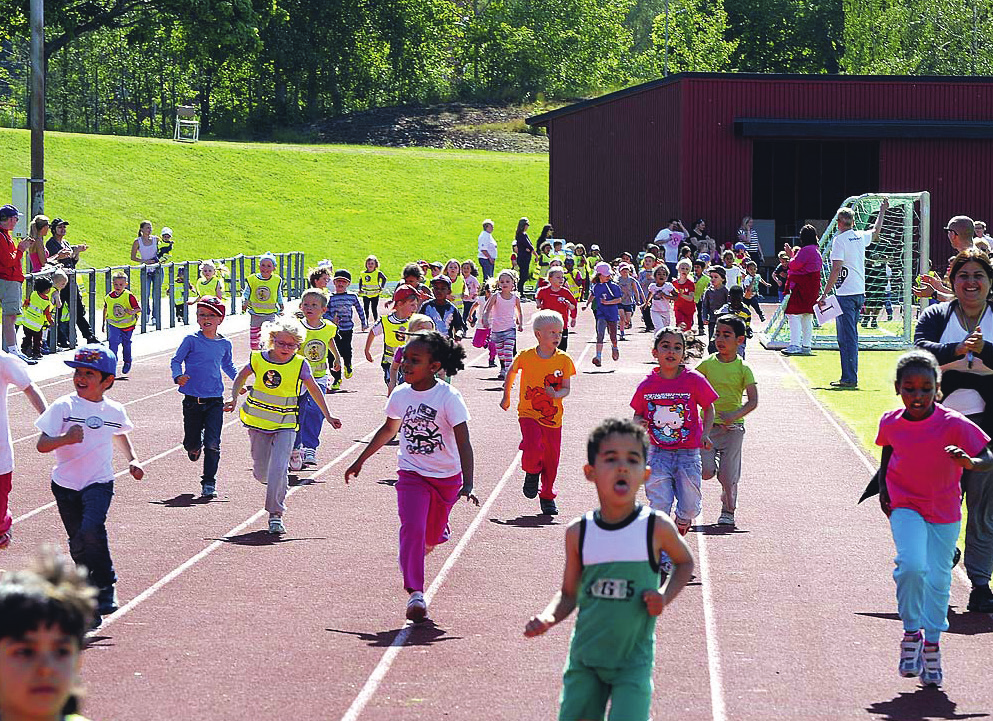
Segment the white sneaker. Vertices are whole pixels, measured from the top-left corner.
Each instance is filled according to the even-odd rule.
[[[943,679],[940,650],[938,646],[924,645],[922,653],[922,670],[920,674],[921,682],[926,686],[941,686]]]
[[[286,530],[281,518],[277,516],[270,516],[268,524],[268,532],[273,535],[285,535]]]
[[[921,676],[924,669],[923,656],[923,638],[919,633],[916,639],[911,636],[905,635],[900,645],[899,676],[907,678]],[[940,670],[940,657],[939,659],[939,672]]]
[[[303,454],[301,450],[297,448],[292,450],[289,462],[289,470],[294,471],[300,471],[303,466]]]
[[[735,522],[734,513],[725,511],[723,511],[720,515],[716,525],[723,526],[728,526],[735,527]]]
[[[35,365],[38,361],[34,359],[30,358],[21,352],[20,349],[15,346],[11,346],[8,350],[8,353],[17,357],[29,365]]]
[[[782,355],[790,356],[795,355],[803,355],[801,347],[795,346],[788,346],[788,347],[780,351]]]
[[[427,605],[425,601],[423,593],[419,591],[411,592],[407,605],[406,614],[407,619],[415,623],[420,623],[427,617]]]
[[[313,467],[317,465],[316,456],[316,450],[311,448],[303,448],[303,459],[302,463],[303,467]]]

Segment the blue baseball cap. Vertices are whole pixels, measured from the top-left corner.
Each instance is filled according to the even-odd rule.
[[[733,250],[746,250],[747,246],[743,243],[739,242],[734,244],[733,248],[735,249]]]
[[[10,204],[7,204],[0,207],[0,220],[5,219],[12,217],[16,217],[20,216],[20,212],[18,210],[15,206]]]
[[[117,357],[109,348],[103,345],[94,343],[82,346],[76,350],[73,360],[64,361],[67,366],[75,368],[86,368],[112,375],[116,375],[117,365]]]
[[[700,261],[705,262],[709,262],[710,258],[709,254],[705,253],[701,253],[697,256],[697,260]]]

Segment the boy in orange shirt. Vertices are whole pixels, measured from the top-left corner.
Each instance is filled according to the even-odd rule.
[[[570,393],[570,378],[576,374],[575,365],[568,354],[558,349],[564,329],[562,314],[546,308],[535,313],[532,320],[532,327],[538,342],[536,347],[518,353],[506,375],[503,397],[500,404],[503,410],[509,410],[511,392],[518,372],[522,373],[518,411],[522,437],[520,448],[523,452],[521,464],[525,474],[523,493],[528,498],[539,496],[541,514],[558,515],[553,486],[557,473],[560,456],[563,408],[562,400]]]

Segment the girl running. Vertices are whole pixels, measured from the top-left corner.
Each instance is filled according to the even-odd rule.
[[[427,606],[423,596],[425,555],[449,538],[448,519],[452,508],[461,496],[478,506],[479,500],[473,493],[473,454],[468,427],[469,413],[461,394],[454,386],[438,382],[435,376],[441,370],[452,376],[464,367],[465,350],[448,337],[433,331],[412,336],[403,350],[403,369],[405,380],[389,397],[386,407],[386,420],[359,457],[345,472],[345,482],[359,475],[364,463],[399,432],[397,500],[400,519],[399,558],[404,587],[408,594],[406,618],[417,623],[427,617]]]
[[[478,273],[474,263],[470,260],[466,260],[461,266],[462,279],[464,286],[463,292],[461,298],[463,315],[463,319],[467,321],[470,311],[474,304],[479,294],[480,286],[480,282],[477,277]]]
[[[379,317],[378,309],[379,299],[387,281],[385,274],[379,268],[378,256],[370,255],[365,259],[365,271],[360,275],[359,284],[359,296],[363,299],[364,314],[375,322]]]
[[[596,319],[596,353],[592,361],[593,365],[600,367],[602,363],[601,359],[605,332],[609,331],[612,348],[612,359],[616,362],[619,358],[617,331],[619,316],[619,306],[622,301],[622,292],[620,287],[612,281],[612,273],[609,263],[602,261],[595,266],[595,281],[592,286],[588,300],[584,309],[588,308],[591,303],[595,302],[594,314]]]
[[[986,446],[991,437],[964,416],[935,402],[940,376],[937,360],[928,352],[917,350],[902,355],[897,362],[895,388],[905,407],[882,414],[876,444],[883,448],[879,478],[880,506],[889,519],[896,550],[894,577],[899,615],[905,628],[900,647],[899,674],[904,677],[920,677],[923,685],[940,686],[943,680],[939,642],[941,633],[948,629],[947,611],[950,592],[953,556],[961,524],[961,484],[962,468],[983,472],[993,468],[993,456]]]
[[[489,358],[488,367],[496,367],[496,347],[492,337],[490,327],[483,311],[484,307],[495,291],[493,279],[489,279],[482,284],[480,293],[471,308],[467,320],[467,324],[476,325],[478,319],[479,326],[474,333],[472,342],[473,346],[479,348],[489,348]]]
[[[258,260],[258,272],[246,277],[242,296],[243,306],[250,316],[250,350],[255,351],[260,347],[261,329],[264,323],[274,321],[283,310],[282,277],[275,273],[276,265],[276,257],[270,252],[265,252]]]
[[[507,372],[513,360],[516,343],[516,332],[523,330],[523,312],[521,307],[520,298],[516,292],[516,278],[511,270],[503,270],[498,275],[497,280],[498,292],[492,294],[483,310],[483,324],[490,327],[490,338],[495,345],[500,364],[499,380],[504,380]]]
[[[671,310],[672,302],[678,296],[674,287],[668,280],[669,274],[668,267],[660,263],[654,270],[654,281],[649,284],[647,292],[648,298],[645,304],[650,306],[650,313],[654,329],[660,330],[672,324],[672,315]]]
[[[201,261],[199,269],[200,273],[193,287],[193,297],[188,301],[188,305],[194,305],[203,298],[208,297],[215,297],[221,300],[225,299],[223,279],[218,275],[216,265],[210,260]]]
[[[451,302],[460,310],[460,315],[463,315],[461,305],[465,288],[465,282],[461,272],[461,265],[459,261],[453,258],[446,263],[443,270],[443,274],[449,278],[451,287],[448,299]]]

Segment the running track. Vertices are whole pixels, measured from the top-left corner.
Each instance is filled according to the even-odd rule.
[[[591,318],[585,316],[570,343],[579,371],[566,406],[557,518],[537,516],[537,503],[521,496],[516,415],[499,410],[500,385],[478,350],[468,347],[471,366],[455,380],[469,403],[480,509],[462,503],[452,512],[453,539],[428,557],[430,624],[403,626],[404,596],[396,563],[395,460],[391,446],[374,456],[351,486],[342,482],[343,471],[382,420],[384,394],[378,367],[362,362],[344,391],[329,397],[332,412],[344,421],[340,432],[325,427],[318,468],[288,498],[287,537],[275,542],[264,531],[263,490],[251,476],[246,432],[232,415],[224,431],[217,500],[199,502],[199,469],[181,451],[181,407],[168,370],[169,353],[138,358],[130,380],[119,382],[110,395],[125,404],[137,426],[133,439],[148,474],[140,483],[127,476],[123,461],[108,525],[123,608],[97,631],[85,656],[86,715],[97,720],[290,718],[297,719],[554,719],[572,619],[538,639],[523,639],[524,621],[545,605],[560,584],[564,524],[596,504],[594,489],[581,477],[586,433],[605,416],[628,416],[632,389],[651,367],[648,334],[635,333],[622,347],[621,362],[592,367]],[[884,518],[872,504],[854,505],[872,468],[842,428],[822,410],[781,357],[751,342],[748,353],[760,386],[760,407],[749,419],[737,530],[728,533],[713,526],[719,511],[719,485],[704,482],[704,512],[688,538],[697,560],[697,578],[659,620],[654,719],[940,719],[989,717],[993,701],[988,680],[992,618],[963,612],[969,590],[960,573],[953,584],[951,630],[944,641],[945,690],[926,690],[894,673],[900,632],[891,577],[892,545]],[[21,566],[39,542],[65,543],[48,484],[52,458],[35,453],[31,409],[20,393],[11,398],[11,428],[17,460],[12,501],[14,544],[0,559],[6,569]],[[66,376],[41,383],[49,400],[71,390]],[[238,363],[246,359],[247,334],[232,333]]]

